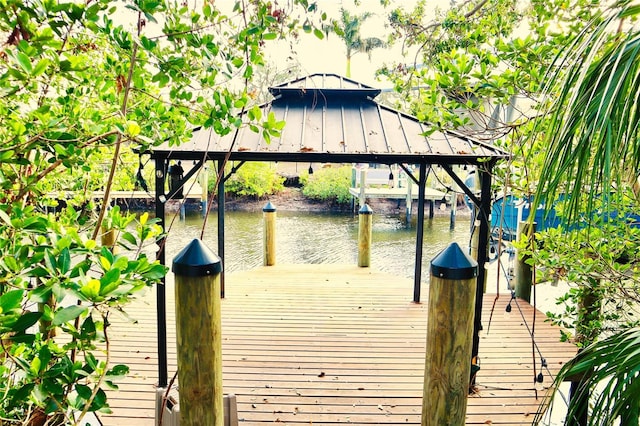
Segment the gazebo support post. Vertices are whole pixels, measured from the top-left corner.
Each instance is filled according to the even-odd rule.
[[[422,269],[423,245],[424,229],[424,205],[426,178],[426,169],[427,165],[424,163],[420,164],[419,180],[418,184],[419,188],[418,205],[417,230],[415,267],[414,284],[414,292],[413,303],[419,303],[420,301],[421,281]]]
[[[477,371],[479,348],[479,334],[482,329],[482,311],[484,288],[484,284],[487,276],[486,265],[488,258],[488,248],[491,214],[491,172],[494,162],[489,162],[486,169],[478,167],[481,184],[480,203],[478,215],[480,222],[477,260],[478,266],[478,273],[476,289],[476,299],[473,338],[472,355],[472,378],[471,382],[475,383],[474,376]]]
[[[221,260],[223,267],[225,258],[224,241],[225,236],[224,231],[225,217],[225,174],[224,172],[225,160],[221,158],[218,162],[218,174],[219,174],[217,191],[218,211],[217,217],[218,231],[218,255]],[[221,298],[225,298],[225,274],[224,267],[220,274],[220,284]]]
[[[166,309],[165,276],[161,280],[161,284],[156,286],[157,298],[156,296],[158,353],[158,388],[166,388],[168,381],[167,341],[166,322]],[[165,227],[165,202],[164,198],[165,176],[167,160],[165,157],[155,159],[155,214],[163,230]],[[156,256],[161,265],[165,265],[165,249],[166,237],[164,236],[159,239],[157,244],[159,248]]]

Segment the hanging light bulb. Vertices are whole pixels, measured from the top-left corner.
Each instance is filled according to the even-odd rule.
[[[388,184],[390,188],[393,188],[395,185],[394,179],[395,181],[394,175],[391,168],[391,165],[389,165],[389,168],[390,172],[388,178]]]
[[[310,163],[310,165],[308,169],[308,174],[311,175],[315,172],[314,171],[312,167],[312,163]]]

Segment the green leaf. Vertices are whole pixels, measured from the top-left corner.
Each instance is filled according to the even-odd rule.
[[[0,297],[0,313],[2,313],[14,310],[21,308],[21,303],[23,298],[24,292],[23,290],[13,290],[7,292]]]
[[[35,303],[44,303],[48,302],[51,297],[51,287],[46,285],[42,285],[37,287],[29,292],[29,300]]]
[[[71,263],[70,252],[68,248],[64,248],[61,252],[59,256],[57,261],[59,269],[62,274],[66,274],[70,269]]]
[[[126,232],[121,235],[121,238],[130,243],[134,246],[137,246],[137,241],[135,237],[132,233],[128,232]]]
[[[30,59],[27,55],[22,52],[16,52],[16,59],[18,63],[24,71],[30,74],[32,71],[32,65]]]
[[[37,323],[42,316],[42,312],[26,312],[18,318],[18,319],[11,327],[12,331],[18,333],[24,331],[30,327]]]
[[[154,264],[148,271],[144,273],[144,277],[148,279],[155,280],[159,279],[165,276],[168,269],[168,268],[160,264]]]
[[[277,38],[277,34],[275,33],[267,33],[263,34],[263,39],[266,40],[273,40]]]
[[[0,209],[0,220],[1,220],[8,226],[12,227],[12,223],[10,218],[4,210],[5,209]]]
[[[126,376],[129,372],[129,367],[125,365],[119,364],[117,365],[116,365],[110,370],[107,373],[108,376],[117,376],[122,377]]]
[[[89,400],[91,398],[92,392],[91,388],[88,386],[81,384],[75,384],[75,389],[79,397],[85,400]]]
[[[88,316],[83,323],[81,327],[81,331],[83,339],[95,339],[96,337],[96,328],[95,323],[93,320],[92,316]]]
[[[18,272],[19,268],[18,263],[15,257],[11,256],[6,256],[4,260],[4,264],[5,264],[9,271],[16,272]]]
[[[30,364],[30,371],[33,375],[37,375],[39,372],[42,366],[42,362],[39,357],[34,357],[36,358],[33,358]]]
[[[45,253],[45,264],[47,268],[51,271],[56,271],[57,269],[57,262],[55,257],[50,250],[46,250]]]
[[[93,301],[99,296],[100,292],[101,285],[99,280],[95,279],[89,279],[80,289],[80,293],[85,296],[88,300]]]
[[[320,29],[316,28],[315,28],[313,32],[316,37],[321,40],[324,39],[325,35],[324,34]]]
[[[34,389],[35,385],[34,383],[28,383],[17,390],[13,395],[11,405],[21,404],[23,401],[27,400],[32,390]]]
[[[87,312],[88,308],[86,306],[74,305],[56,311],[52,323],[53,325],[58,326],[73,320],[81,315],[86,312]]]
[[[112,269],[105,274],[100,280],[100,288],[99,293],[104,296],[108,295],[115,288],[117,288],[120,278],[121,273],[119,269]]]
[[[91,406],[91,410],[94,411],[102,410],[102,409],[107,407],[107,396],[103,389],[98,389],[95,396]]]

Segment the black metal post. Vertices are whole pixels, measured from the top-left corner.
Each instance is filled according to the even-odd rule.
[[[419,180],[418,185],[419,185],[418,208],[417,228],[416,249],[414,285],[414,295],[413,300],[416,304],[420,302],[421,281],[422,269],[423,246],[424,228],[424,203],[426,179],[426,164],[420,164]]]
[[[156,287],[157,297],[156,303],[157,317],[158,377],[158,387],[163,388],[167,386],[168,382],[167,340],[165,278],[163,276],[161,284]],[[155,158],[155,214],[163,231],[165,227],[165,175],[167,163],[167,158]],[[165,265],[165,249],[166,237],[161,237],[158,243],[159,248],[157,254],[157,260],[163,265]]]
[[[476,292],[476,300],[473,339],[472,358],[472,364],[477,365],[477,359],[479,351],[479,334],[482,329],[482,312],[484,285],[486,278],[486,270],[485,266],[488,260],[488,248],[491,214],[491,170],[493,163],[487,163],[488,170],[477,168],[480,174],[481,186],[480,203],[478,215],[475,219],[480,221],[477,262],[478,262],[478,274]]]
[[[218,161],[218,171],[219,175],[217,192],[218,210],[217,220],[218,228],[218,255],[224,266],[225,256],[224,244],[225,238],[224,230],[225,222],[224,218],[225,210],[225,176],[224,169],[225,161],[223,159]],[[225,298],[225,273],[223,269],[220,275],[221,297]]]

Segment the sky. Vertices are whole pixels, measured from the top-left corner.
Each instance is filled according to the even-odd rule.
[[[346,49],[342,40],[333,33],[321,40],[310,34],[301,34],[293,55],[298,62],[301,68],[301,76],[316,73],[333,73],[345,76],[346,72]],[[351,78],[360,82],[379,88],[390,87],[387,83],[376,80],[375,74],[376,70],[385,64],[404,63],[413,64],[415,58],[413,52],[404,56],[400,46],[393,46],[388,48],[376,49],[371,53],[371,60],[366,53],[357,53],[352,57],[351,72]],[[390,31],[386,26],[386,16],[392,8],[385,9],[381,6],[379,0],[362,0],[360,7],[355,7],[353,0],[323,0],[318,2],[321,10],[326,12],[329,18],[338,18],[340,7],[344,7],[353,13],[361,14],[367,11],[376,14],[364,22],[361,32],[363,38],[374,36],[385,40]],[[292,55],[288,43],[280,42],[268,48],[268,57],[272,66],[277,66],[278,70],[283,70],[287,68],[287,58]],[[400,6],[410,11],[416,0],[397,0],[391,2],[392,6]],[[446,7],[451,3],[447,0],[432,0],[428,3],[440,7]]]

